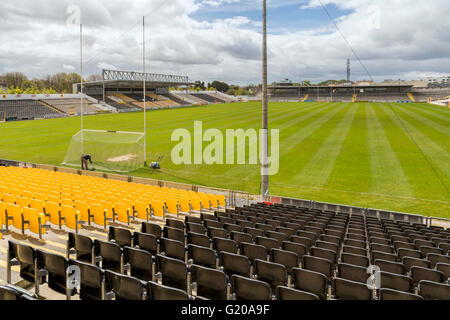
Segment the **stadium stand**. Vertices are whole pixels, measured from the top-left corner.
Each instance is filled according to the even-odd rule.
[[[64,112],[68,114],[71,108],[75,108],[75,113],[81,113],[81,103],[80,99],[49,99],[47,100],[42,100],[42,102],[46,104]],[[95,103],[87,99],[83,99],[83,109],[85,113],[96,113],[102,110],[98,109],[100,108],[95,107]]]
[[[221,103],[225,103],[225,101],[217,97],[210,94],[200,93],[190,93],[190,95],[201,99],[210,103],[216,104]]]
[[[190,103],[181,99],[176,96],[172,94],[162,94],[161,96],[165,97],[174,102],[178,104],[179,105],[184,105],[182,106],[189,105],[190,105]]]
[[[35,284],[35,292],[53,292],[65,295],[67,299],[153,299],[169,298],[186,299],[256,299],[260,300],[277,299],[315,300],[319,299],[398,300],[437,299],[450,300],[450,289],[448,276],[450,231],[443,228],[367,216],[360,214],[350,214],[280,205],[255,204],[243,207],[214,209],[211,202],[224,206],[224,200],[215,196],[90,177],[33,169],[10,168],[0,168],[1,216],[3,221],[15,228],[17,213],[11,217],[8,205],[27,206],[26,196],[33,197],[36,208],[41,200],[42,208],[37,211],[50,227],[69,231],[67,249],[58,255],[46,251],[47,246],[37,248],[15,241],[8,240],[9,259],[7,263],[8,275],[13,266],[21,264],[20,273],[14,272],[16,279],[24,279]],[[184,221],[176,217],[163,219],[176,192],[180,207],[184,196],[199,199],[209,210],[185,216]],[[81,265],[81,288],[74,291],[66,290],[63,279],[68,265]],[[380,287],[369,288],[366,283],[370,275],[366,270],[369,265],[380,266]],[[99,227],[95,235],[86,228],[87,235],[77,234],[76,222],[78,218],[72,219],[72,214]],[[129,225],[129,215],[143,222],[140,231]],[[126,215],[116,212],[120,199],[129,209]],[[47,204],[55,201],[58,215],[46,211]],[[37,262],[40,280],[36,281],[32,267]],[[411,263],[411,259],[427,262],[420,266]],[[149,204],[141,209],[137,203],[142,201]],[[63,211],[63,207],[72,207],[76,212]],[[109,225],[108,234],[99,231]],[[86,195],[78,195],[80,190],[86,189]],[[74,253],[79,261],[71,260]],[[100,207],[100,211],[94,211],[96,204]],[[421,259],[415,259],[417,251]]]
[[[8,100],[6,101],[0,101],[0,112],[4,112],[4,116],[5,120],[9,121],[14,120],[32,120],[40,118],[44,118],[57,117],[65,114],[58,108],[51,107],[37,101],[33,100]]]

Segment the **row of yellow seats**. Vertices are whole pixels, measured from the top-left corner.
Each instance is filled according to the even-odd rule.
[[[82,178],[86,180],[99,181],[98,188],[104,185],[104,190],[111,190],[111,185],[119,185],[126,188],[129,192],[142,192],[157,191],[166,192],[168,197],[172,198],[181,197],[200,197],[203,203],[203,207],[209,208],[209,201],[214,208],[217,205],[225,206],[225,198],[222,196],[217,196],[209,194],[196,193],[192,191],[187,191],[172,189],[164,187],[163,188],[139,184],[134,184],[126,182],[113,180],[106,180],[101,178],[81,176],[65,173],[55,173],[43,170],[39,170],[39,175],[44,172],[44,175],[61,175],[70,176],[72,180],[77,181]],[[82,189],[87,184],[79,184],[72,187],[66,187],[71,185],[66,181],[64,185],[53,187],[54,192],[59,192],[56,190],[76,190],[80,193]],[[48,189],[52,188],[50,184],[44,185],[42,181],[40,186]],[[29,169],[24,170],[28,173],[33,171]],[[119,190],[124,192],[123,188]],[[89,188],[93,188],[91,185]]]
[[[176,190],[172,189],[155,187],[150,186],[145,188],[145,187],[129,189],[129,192],[148,192],[151,190],[162,194],[165,193],[169,197],[184,197],[199,196],[202,201],[204,206],[209,208],[208,203],[210,202],[213,207],[220,205],[225,206],[225,198],[222,196],[218,196],[210,194],[194,193],[196,192],[188,191]],[[34,184],[34,188],[38,188],[41,190],[51,190],[58,193],[60,189],[62,193],[63,192],[70,192],[67,190],[77,190],[78,193],[81,193],[83,187],[80,185],[75,188],[54,187],[54,188],[48,185],[43,185],[39,186]],[[111,188],[106,187],[103,189],[111,191]],[[6,190],[1,190],[0,186],[0,190],[4,193],[9,192]],[[119,191],[125,191],[122,189],[116,189]],[[93,190],[91,185],[89,189]],[[17,192],[10,192],[15,194],[19,192]],[[19,184],[18,188],[22,187]]]

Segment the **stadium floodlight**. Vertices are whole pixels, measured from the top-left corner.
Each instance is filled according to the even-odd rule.
[[[267,76],[267,39],[266,6],[266,0],[264,0],[263,3],[263,53],[262,96],[262,151],[261,149],[262,154],[261,161],[262,165],[261,176],[261,195],[263,201],[267,200],[269,193],[269,186],[268,163],[268,107]]]
[[[73,136],[64,161],[62,164],[66,166],[75,167],[79,168],[81,163],[81,154],[88,154],[92,156],[93,166],[96,170],[100,170],[116,172],[130,172],[143,167],[144,159],[144,133],[134,132],[95,130],[83,129]]]

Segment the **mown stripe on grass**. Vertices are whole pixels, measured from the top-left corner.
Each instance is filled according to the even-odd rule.
[[[412,105],[409,104],[405,105],[398,105],[398,106],[414,112],[422,117],[424,117],[439,123],[444,126],[446,126],[450,125],[450,112],[445,112],[439,109],[430,110],[416,105]]]
[[[304,186],[311,186],[322,187],[328,179],[334,167],[336,160],[342,149],[345,140],[349,132],[358,107],[355,105],[346,104],[350,105],[339,121],[336,121],[335,127],[325,128],[323,129],[327,131],[327,136],[321,142],[316,140],[315,142],[318,150],[313,153],[309,150],[308,154],[313,154],[313,156],[309,158],[309,162],[304,167],[294,178],[300,184]],[[326,126],[330,126],[328,122]]]
[[[416,131],[420,131],[425,135],[431,140],[442,146],[447,152],[450,152],[450,126],[445,127],[438,124],[432,121],[422,117],[407,110],[396,108],[397,114],[404,120],[410,123],[414,127]]]
[[[355,104],[358,108],[340,153],[336,159],[334,167],[324,186],[327,188],[340,189],[359,192],[369,192],[371,187],[371,174],[370,155],[367,144],[367,129],[365,105],[360,103]]]
[[[280,128],[280,166],[285,170],[289,170],[282,165],[283,159],[291,159],[287,154],[312,133],[316,129],[331,118],[335,113],[339,111],[339,108],[335,108],[334,105],[327,105],[321,108],[305,114],[300,117],[292,119],[283,124],[283,128]],[[241,166],[236,166],[223,173],[227,175],[232,174],[238,176],[242,176]],[[304,122],[306,125],[300,128],[299,124],[303,124]],[[253,174],[259,174],[256,170]],[[329,112],[330,109],[334,109],[333,111]],[[249,176],[246,172],[245,176]]]
[[[400,164],[396,154],[393,150],[385,133],[380,120],[375,112],[373,105],[367,103],[366,108],[367,112],[368,146],[371,156],[370,155],[372,182],[370,192],[396,195],[409,196],[415,195],[414,194],[409,184],[402,167]]]
[[[442,186],[420,151],[404,129],[402,124],[388,104],[376,104],[375,110],[378,117],[383,124],[383,128],[388,139],[392,149],[395,153],[405,174],[407,179],[417,198],[430,199],[437,199],[447,201],[449,200]]]

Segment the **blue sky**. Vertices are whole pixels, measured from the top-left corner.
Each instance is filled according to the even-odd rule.
[[[323,9],[318,7],[310,8],[302,8],[302,4],[305,4],[305,1],[290,1],[297,3],[278,6],[269,6],[267,19],[268,27],[268,33],[277,34],[288,31],[292,31],[313,30],[325,26],[331,26],[331,21]],[[195,20],[212,22],[218,19],[228,19],[237,16],[243,16],[248,18],[253,21],[262,21],[262,11],[254,6],[244,6],[233,4],[223,4],[217,7],[205,6],[199,9],[198,11],[191,15]],[[327,4],[326,8],[334,19],[345,16],[353,11],[342,9],[333,4]]]

